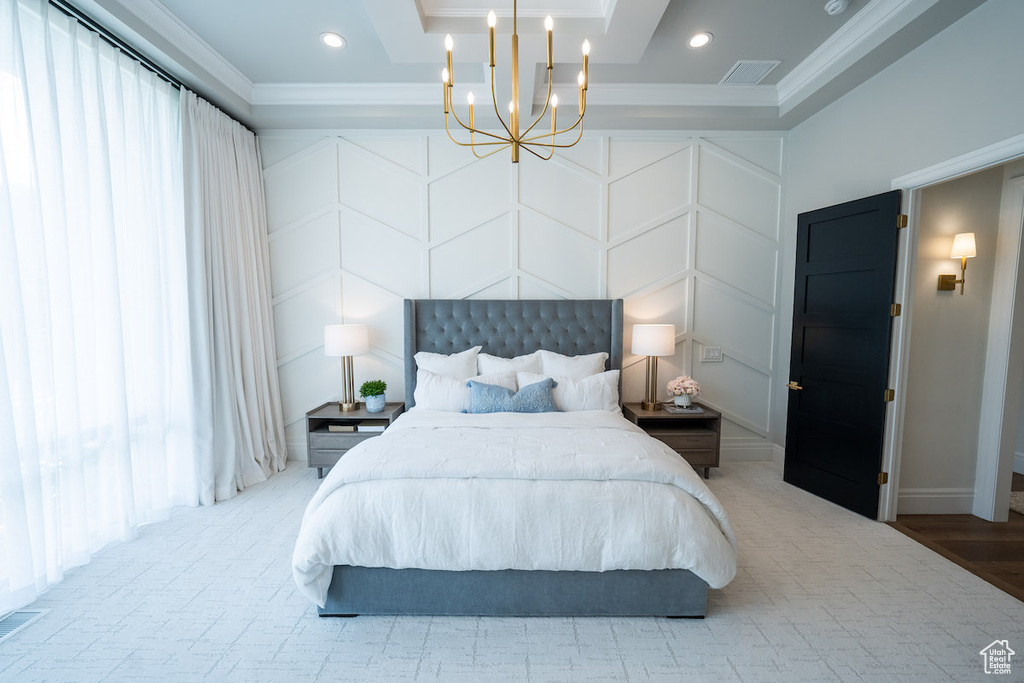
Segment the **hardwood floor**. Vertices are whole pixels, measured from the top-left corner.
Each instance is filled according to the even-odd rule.
[[[992,523],[970,515],[900,515],[891,526],[1018,599],[1024,601],[1024,516],[1011,511],[1007,523]],[[1024,475],[1014,473],[1012,491],[1024,491]]]

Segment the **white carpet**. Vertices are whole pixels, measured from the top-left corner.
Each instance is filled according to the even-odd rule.
[[[779,467],[768,463],[738,463],[713,472],[710,484],[731,515],[741,549],[737,580],[721,591],[712,591],[707,620],[577,618],[567,619],[359,617],[355,619],[321,619],[297,593],[290,574],[290,555],[303,508],[318,484],[314,472],[292,462],[289,470],[231,500],[207,509],[179,509],[169,521],[145,527],[138,540],[109,548],[33,604],[53,611],[0,645],[0,680],[20,683],[70,681],[390,681],[734,681],[985,680],[979,651],[998,637],[1022,654],[1016,680],[1024,673],[1024,605],[885,525],[869,521],[782,483]]]

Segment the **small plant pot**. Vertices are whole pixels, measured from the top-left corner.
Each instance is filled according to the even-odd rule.
[[[384,411],[386,400],[384,393],[379,395],[365,397],[365,403],[367,412],[375,413]]]

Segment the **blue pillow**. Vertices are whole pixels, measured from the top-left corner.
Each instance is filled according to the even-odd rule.
[[[468,381],[467,385],[470,389],[470,402],[469,413],[479,413],[513,412],[526,413],[558,412],[553,399],[552,390],[557,384],[553,378],[547,378],[541,381],[522,387],[515,393],[505,387],[477,382],[473,380]]]

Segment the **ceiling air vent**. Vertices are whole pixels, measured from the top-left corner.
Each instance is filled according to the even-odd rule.
[[[782,62],[778,60],[740,60],[734,65],[720,82],[720,84],[739,85],[757,85],[776,67]]]

